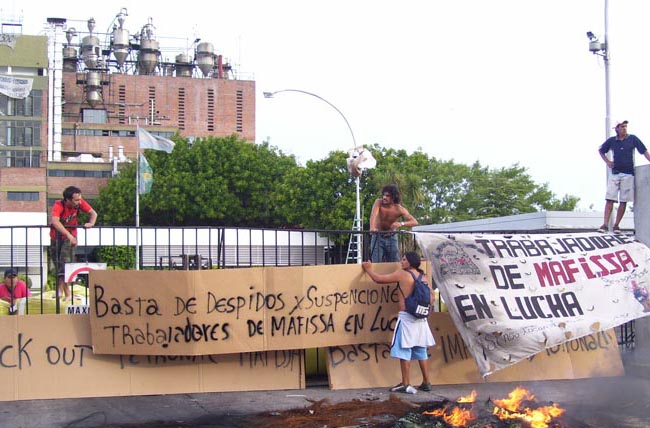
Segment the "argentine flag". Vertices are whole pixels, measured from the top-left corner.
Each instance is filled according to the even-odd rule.
[[[154,135],[142,128],[138,128],[138,137],[139,147],[142,149],[148,149],[159,150],[171,153],[173,150],[175,143],[169,139]]]

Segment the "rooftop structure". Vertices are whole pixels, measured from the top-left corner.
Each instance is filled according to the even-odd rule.
[[[167,137],[177,135],[191,139],[235,134],[245,141],[255,141],[255,82],[241,77],[212,44],[195,37],[189,39],[165,38],[158,35],[152,18],[134,30],[127,29],[127,9],[121,8],[106,27],[93,17],[83,21],[57,17],[47,19],[45,35],[24,35],[20,20],[2,23],[0,38],[0,212],[45,212],[67,185],[77,185],[90,200],[97,195],[100,189],[118,170],[119,163],[133,161],[137,155],[136,128],[140,126],[155,134]],[[86,22],[86,28],[74,28],[72,23]],[[185,46],[179,46],[179,40],[185,40]],[[97,28],[110,28],[105,33]]]
[[[546,211],[538,212],[506,216],[441,224],[413,226],[413,231],[423,231],[443,233],[532,233],[586,232],[596,230],[603,223],[603,212]],[[621,230],[634,230],[634,223],[633,212],[625,215],[621,224]]]

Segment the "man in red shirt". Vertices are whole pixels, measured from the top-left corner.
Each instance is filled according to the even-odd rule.
[[[65,281],[64,275],[65,263],[75,262],[75,249],[77,242],[78,215],[80,211],[89,214],[89,219],[82,227],[89,228],[94,226],[97,218],[97,214],[93,208],[82,198],[80,189],[74,186],[69,186],[63,192],[63,199],[57,201],[53,204],[51,214],[51,229],[50,233],[51,241],[51,259],[55,266],[55,270],[57,277],[57,297],[64,296],[65,301],[71,301],[69,285]]]
[[[4,271],[4,280],[0,288],[0,298],[10,303],[9,314],[16,314],[20,303],[20,299],[23,299],[28,296],[31,296],[31,293],[24,281],[17,279],[17,270],[11,268]]]

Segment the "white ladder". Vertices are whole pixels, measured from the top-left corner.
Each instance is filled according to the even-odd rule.
[[[348,264],[352,263],[356,263],[360,264],[362,260],[363,253],[362,246],[362,234],[361,236],[362,226],[361,219],[357,217],[353,221],[352,230],[349,241],[345,263]]]

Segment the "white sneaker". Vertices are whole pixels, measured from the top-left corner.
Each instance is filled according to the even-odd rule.
[[[410,385],[406,387],[405,392],[405,393],[410,394],[416,394],[417,392],[416,388]]]

